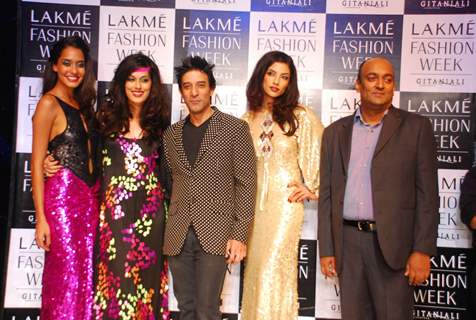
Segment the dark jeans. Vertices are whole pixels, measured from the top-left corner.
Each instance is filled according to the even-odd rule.
[[[189,228],[184,245],[180,254],[176,256],[170,256],[168,259],[173,279],[173,290],[178,302],[178,307],[180,311],[180,320],[216,320],[221,319],[220,306],[220,297],[223,285],[226,269],[226,265],[224,256],[212,255],[207,253],[203,250],[193,229]]]

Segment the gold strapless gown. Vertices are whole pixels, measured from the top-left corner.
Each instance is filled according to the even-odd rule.
[[[287,186],[293,182],[304,183],[311,191],[317,193],[319,184],[319,161],[321,141],[323,126],[316,116],[309,108],[299,107],[295,112],[300,125],[293,136],[284,135],[278,124],[274,123],[272,128],[273,136],[270,140],[273,149],[266,157],[260,149],[260,136],[263,131],[260,127],[252,122],[252,114],[248,112],[242,118],[249,123],[257,157],[258,179],[257,201],[253,226],[249,242],[245,269],[241,316],[240,320],[288,320],[297,319],[298,315],[297,271],[298,263],[298,247],[304,213],[303,203],[289,203],[287,200],[293,189]]]

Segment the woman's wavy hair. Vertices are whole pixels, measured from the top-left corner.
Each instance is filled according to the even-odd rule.
[[[98,116],[100,131],[104,136],[115,138],[119,134],[126,134],[129,130],[129,120],[132,116],[125,91],[125,84],[130,75],[138,68],[149,68],[149,73],[152,83],[150,93],[140,112],[140,125],[144,133],[144,139],[151,144],[160,144],[162,134],[165,129],[170,123],[170,110],[169,95],[165,86],[162,82],[159,70],[156,64],[148,57],[142,53],[136,53],[128,56],[122,60],[115,71],[111,86],[105,98],[105,102],[100,106]]]
[[[72,47],[81,50],[84,56],[85,62],[85,72],[84,77],[79,86],[75,88],[73,92],[74,98],[79,104],[81,114],[83,115],[87,123],[90,123],[94,118],[94,105],[96,100],[95,75],[93,68],[93,63],[89,54],[90,50],[88,44],[83,39],[78,36],[71,36],[62,39],[55,43],[50,51],[50,57],[44,72],[42,93],[44,94],[53,89],[56,84],[58,78],[57,74],[53,69],[53,65],[57,64],[62,52],[65,48]]]
[[[279,62],[287,64],[290,70],[290,77],[288,86],[283,94],[275,99],[272,108],[272,116],[287,136],[292,136],[295,132],[298,126],[296,115],[293,112],[298,105],[299,95],[297,80],[297,70],[291,57],[283,52],[279,51],[270,51],[262,56],[256,65],[247,86],[246,92],[248,104],[248,108],[252,111],[257,111],[261,109],[264,97],[263,82],[265,74],[270,66],[274,63]]]

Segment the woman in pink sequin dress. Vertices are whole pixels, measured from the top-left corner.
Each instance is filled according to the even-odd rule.
[[[96,95],[94,86],[95,80],[87,44],[80,37],[67,37],[55,44],[51,51],[51,56],[44,75],[43,86],[43,95],[38,103],[33,119],[32,170],[33,195],[36,212],[36,243],[46,251],[43,279],[41,316],[42,320],[80,319],[89,320],[92,314],[93,290],[93,250],[98,218],[98,193],[97,168],[95,159],[96,141],[92,128],[94,113],[93,106]],[[61,169],[51,176],[45,182],[43,175],[43,161],[48,151],[61,165]]]

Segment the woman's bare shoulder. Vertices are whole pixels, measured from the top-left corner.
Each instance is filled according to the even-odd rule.
[[[36,107],[34,117],[52,117],[56,116],[56,115],[60,108],[59,104],[55,96],[51,94],[47,93],[40,98],[40,99]]]

